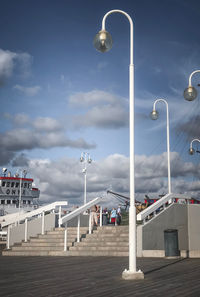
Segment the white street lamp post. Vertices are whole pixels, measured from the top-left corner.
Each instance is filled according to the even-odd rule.
[[[20,170],[21,174],[20,178],[20,182],[19,187],[20,185],[19,196],[19,213],[21,208],[22,193],[22,177],[23,179],[22,175],[24,174],[24,178],[27,173],[28,172],[24,169],[25,170]]]
[[[170,147],[169,130],[169,115],[168,104],[166,100],[164,99],[156,99],[153,105],[153,111],[151,113],[151,117],[154,121],[155,120],[157,119],[159,115],[158,111],[156,111],[156,104],[157,102],[161,102],[165,103],[166,107],[166,111],[167,119],[166,124],[167,122],[167,152],[168,170],[168,192],[170,195],[171,191],[171,178],[170,161]]]
[[[189,77],[189,82],[188,87],[184,90],[184,94],[183,94],[185,99],[189,101],[194,101],[192,100],[196,99],[197,95],[197,90],[193,87],[191,82],[192,78],[193,75],[197,73],[200,73],[200,70],[196,70],[192,72]]]
[[[199,142],[200,144],[200,140],[198,139],[193,139],[190,144],[189,153],[191,155],[193,155],[195,152],[195,150],[194,150],[192,145],[194,141],[195,142]]]
[[[143,279],[144,275],[142,271],[136,269],[136,219],[135,196],[135,178],[134,169],[135,165],[134,154],[134,75],[133,52],[133,22],[130,16],[125,12],[121,10],[111,10],[105,14],[102,20],[102,28],[100,32],[95,36],[94,41],[94,45],[97,50],[101,52],[105,52],[111,49],[112,45],[112,38],[110,34],[105,30],[105,23],[106,19],[110,14],[115,13],[120,13],[124,15],[128,18],[130,25],[130,54],[129,77],[129,122],[130,144],[130,197],[129,220],[129,270],[124,270],[122,274],[122,278],[127,279]]]
[[[87,202],[86,194],[87,190],[87,163],[91,164],[92,162],[92,160],[89,153],[85,152],[84,151],[81,155],[80,160],[80,162],[84,162],[84,167],[82,171],[84,174],[84,206]]]

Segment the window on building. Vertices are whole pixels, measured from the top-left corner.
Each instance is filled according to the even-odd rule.
[[[10,187],[10,182],[7,182],[7,187]]]
[[[15,182],[11,182],[11,187],[14,187],[15,186]]]
[[[2,187],[5,187],[6,186],[6,182],[4,180],[2,183]]]

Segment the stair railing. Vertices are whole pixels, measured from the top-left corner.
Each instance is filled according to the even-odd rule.
[[[173,204],[177,198],[179,199],[183,199],[187,201],[190,199],[189,197],[182,194],[176,194],[170,193],[172,194],[167,194],[145,209],[139,213],[137,215],[137,221],[143,222],[141,223],[144,224],[148,223],[151,219],[153,219],[154,218],[162,212],[166,210],[165,209]]]
[[[64,251],[67,251],[67,223],[72,219],[76,217],[77,217],[77,242],[80,242],[80,214],[84,213],[85,212],[94,205],[103,203],[104,201],[105,203],[105,198],[99,197],[96,198],[83,205],[66,215],[59,219],[59,225],[65,225],[64,236]],[[89,218],[89,234],[91,234],[92,230],[91,212],[90,211]],[[102,226],[102,208],[100,205],[100,226]]]
[[[42,217],[41,228],[41,234],[44,234],[45,230],[45,213],[48,212],[55,212],[56,208],[59,207],[59,211],[58,216],[59,214],[59,221],[61,218],[61,207],[63,206],[67,206],[69,202],[65,201],[59,201],[44,206],[30,212],[25,213],[21,214],[19,212],[19,215],[5,222],[2,222],[1,224],[2,228],[6,227],[7,225],[7,249],[11,248],[10,247],[10,232],[13,225],[17,226],[19,224],[23,222],[25,225],[24,241],[27,242],[28,238],[28,220],[36,217],[38,218]]]

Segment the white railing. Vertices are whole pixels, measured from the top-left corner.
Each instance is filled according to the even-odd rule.
[[[58,201],[60,202],[55,202],[45,206],[39,208],[30,212],[25,213],[21,214],[19,212],[19,215],[13,218],[11,218],[5,222],[2,222],[1,225],[3,227],[7,227],[7,247],[9,250],[10,246],[10,231],[13,225],[16,226],[19,224],[21,225],[20,222],[24,222],[25,226],[24,231],[24,238],[25,242],[27,242],[28,236],[28,221],[29,219],[33,219],[35,217],[42,217],[41,224],[41,234],[44,234],[45,226],[45,213],[48,212],[55,212],[55,210],[58,206],[59,208],[59,222],[61,218],[61,207],[63,206],[67,206],[69,202],[65,201]]]
[[[81,241],[80,240],[80,214],[81,214],[85,212],[91,207],[94,205],[103,203],[104,201],[105,203],[105,198],[99,197],[97,197],[91,201],[81,206],[70,213],[66,215],[59,219],[59,225],[65,224],[64,239],[64,251],[67,251],[67,222],[76,217],[77,217],[77,242]],[[89,218],[89,234],[91,234],[92,228],[91,216],[91,212],[90,211]],[[102,226],[102,207],[100,207],[100,226]]]
[[[20,213],[13,218],[11,218],[7,220],[6,221],[1,223],[1,227],[3,228],[9,225],[19,223],[17,222],[25,221],[25,219],[28,219],[33,217],[36,216],[40,215],[46,212],[54,210],[58,207],[63,206],[67,206],[68,204],[68,202],[66,201],[58,201],[38,208],[32,211],[26,213],[20,214]],[[59,213],[61,210],[62,209],[59,209]]]
[[[163,197],[154,203],[150,206],[145,209],[138,214],[137,215],[137,221],[142,221],[143,224],[145,224],[158,215],[168,207],[173,204],[175,199],[183,199],[187,200],[191,199],[189,197],[182,194],[176,194],[170,193],[172,194],[167,194]]]

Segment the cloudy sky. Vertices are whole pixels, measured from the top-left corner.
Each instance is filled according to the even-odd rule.
[[[143,200],[145,194],[154,197],[167,192],[166,125],[166,106],[162,103],[158,103],[159,119],[153,122],[149,116],[154,101],[159,98],[167,99],[169,105],[172,191],[178,193],[186,193],[191,196],[200,198],[200,156],[197,152],[193,157],[188,155],[189,144],[192,139],[200,137],[200,114],[199,97],[193,102],[188,102],[183,99],[183,91],[187,86],[190,73],[200,68],[200,41],[199,37],[200,17],[200,4],[198,0],[125,0],[104,0],[100,1],[90,0],[45,0],[41,1],[37,0],[0,0],[1,7],[0,14],[0,122],[0,166],[9,168],[13,174],[20,168],[26,168],[41,191],[40,201],[47,202],[58,200],[68,200],[70,204],[81,204],[83,200],[84,177],[79,159],[82,152],[89,152],[93,161],[88,167],[87,176],[87,189],[88,199],[94,198],[98,195],[105,195],[108,188],[124,195],[129,195],[129,105],[128,82],[129,50],[129,22],[123,15],[115,14],[109,16],[106,22],[106,28],[112,35],[114,44],[111,51],[103,54],[96,51],[93,46],[93,38],[101,28],[101,22],[105,13],[112,9],[120,9],[126,11],[134,21],[135,104],[136,199]],[[196,74],[191,82],[197,89],[200,82],[200,74]],[[193,145],[198,150],[198,142]]]

